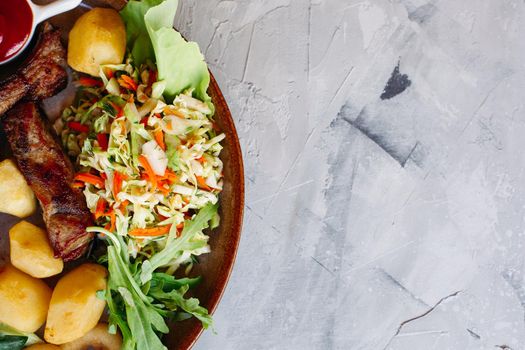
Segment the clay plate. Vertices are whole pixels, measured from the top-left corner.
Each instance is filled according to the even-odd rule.
[[[225,100],[216,81],[212,75],[209,92],[216,107],[215,119],[219,128],[226,134],[226,138],[223,142],[224,149],[221,154],[221,158],[224,163],[224,189],[220,198],[221,226],[209,235],[212,253],[199,257],[200,264],[195,267],[191,275],[201,275],[203,279],[202,283],[194,289],[193,295],[199,298],[202,304],[212,313],[216,308],[224,291],[233,266],[240,237],[244,204],[244,176],[241,149],[233,120]],[[163,341],[169,349],[185,350],[191,348],[201,333],[203,328],[195,318],[170,325],[170,333],[164,336]],[[63,42],[67,44],[67,34],[76,19],[91,7],[112,7],[118,10],[124,6],[125,0],[86,0],[81,7],[51,19],[51,23],[62,31]],[[0,214],[0,264],[9,260],[9,251],[8,232],[9,228],[21,220],[12,216]],[[60,109],[55,106],[66,105],[71,97],[66,93],[62,93],[58,96],[53,98],[51,103],[43,103],[50,116]],[[16,67],[23,63],[24,57],[7,66],[0,66],[0,80],[10,75]],[[10,151],[0,127],[0,159],[4,159],[10,156]],[[41,213],[37,212],[33,217],[25,219],[43,227]],[[55,284],[56,278],[48,280],[50,285]],[[51,1],[43,0],[34,2],[42,4]]]

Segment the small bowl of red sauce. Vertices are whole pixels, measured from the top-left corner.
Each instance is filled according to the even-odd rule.
[[[37,5],[29,0],[0,0],[0,65],[7,63],[15,59],[29,44],[38,24],[49,18],[77,7],[81,2],[81,0],[57,0],[47,5]]]

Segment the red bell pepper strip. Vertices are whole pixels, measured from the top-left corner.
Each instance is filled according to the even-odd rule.
[[[88,133],[90,129],[88,128],[90,127],[79,122],[71,121],[69,123],[68,121],[68,126],[71,130],[82,133],[83,132]]]
[[[107,134],[99,133],[101,134],[97,134],[97,140],[99,144],[103,151],[107,151],[108,147],[108,142],[109,144],[108,138],[108,134]]]

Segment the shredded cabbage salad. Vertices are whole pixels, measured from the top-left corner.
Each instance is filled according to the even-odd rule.
[[[195,52],[195,44],[186,42],[171,26],[177,5],[177,0],[151,0],[147,1],[130,1],[121,14],[127,26],[129,54],[125,64],[100,66],[100,79],[83,76],[77,78],[79,89],[75,103],[64,110],[54,126],[68,154],[75,159],[78,170],[74,185],[82,189],[96,225],[87,229],[106,242],[109,251],[99,261],[109,267],[108,289],[99,295],[108,302],[110,331],[115,332],[118,326],[123,336],[123,350],[165,349],[159,336],[169,331],[165,320],[178,320],[196,316],[206,328],[211,324],[211,318],[196,298],[184,298],[187,291],[199,282],[199,278],[174,278],[174,273],[182,266],[187,275],[200,255],[211,252],[205,228],[219,226],[218,197],[223,187],[223,165],[219,157],[225,135],[218,131],[213,120],[214,107],[206,92],[210,77],[200,51]],[[138,32],[142,40],[149,37],[151,45],[142,50],[134,38]],[[159,26],[158,18],[164,11],[169,13],[166,27]],[[172,51],[175,46],[177,53],[169,64],[164,50]],[[199,61],[185,71],[183,66],[188,60]],[[153,29],[148,21],[156,23]]]
[[[55,125],[69,154],[76,157],[82,170],[76,175],[77,186],[83,187],[88,207],[94,215],[97,224],[118,235],[128,237],[127,245],[131,256],[135,259],[138,255],[149,256],[165,245],[169,232],[179,235],[187,219],[196,211],[209,204],[216,204],[222,187],[222,164],[219,155],[224,134],[216,132],[208,105],[192,97],[190,90],[178,95],[171,104],[167,104],[162,97],[164,83],[156,81],[156,71],[146,65],[137,70],[129,59],[127,64],[115,66],[102,66],[101,81],[84,77],[77,80],[83,87],[77,107],[71,106],[64,111],[63,116]],[[201,235],[202,246],[183,252],[169,262],[170,271],[176,270],[180,264],[191,264],[191,257],[209,252],[206,236]]]

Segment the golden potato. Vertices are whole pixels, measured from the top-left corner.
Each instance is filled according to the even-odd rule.
[[[107,271],[104,267],[94,264],[83,264],[70,272],[60,279],[53,292],[49,308],[45,330],[44,337],[47,342],[58,345],[70,342],[83,336],[96,326],[103,312],[106,302],[96,297],[96,291],[105,290],[107,285]]]
[[[120,334],[115,334],[113,335],[108,332],[108,325],[104,323],[100,323],[88,333],[82,337],[72,342],[61,345],[61,350],[84,350],[93,348],[100,350],[120,350],[122,346],[122,340]]]
[[[61,348],[55,345],[49,344],[37,344],[24,348],[24,350],[61,350]]]
[[[18,270],[9,264],[0,268],[0,323],[4,323],[22,332],[28,333],[32,333],[39,329],[45,321],[52,293],[51,289],[42,281],[32,277]]]
[[[25,179],[11,159],[8,159],[0,162],[0,212],[17,216],[21,218],[31,215],[36,210],[36,204],[34,195],[31,189],[28,185]]]
[[[55,258],[46,233],[43,229],[25,221],[22,221],[11,228],[9,232],[10,242],[10,257],[12,265],[24,272],[36,278],[46,278],[61,273],[63,269],[63,261],[59,258]]]
[[[95,8],[84,14],[77,20],[69,34],[68,56],[67,59],[69,65],[75,70],[95,76],[99,76],[99,66],[105,64],[119,64],[123,62],[126,49],[126,32],[124,24],[118,13],[114,9],[100,8]]]

